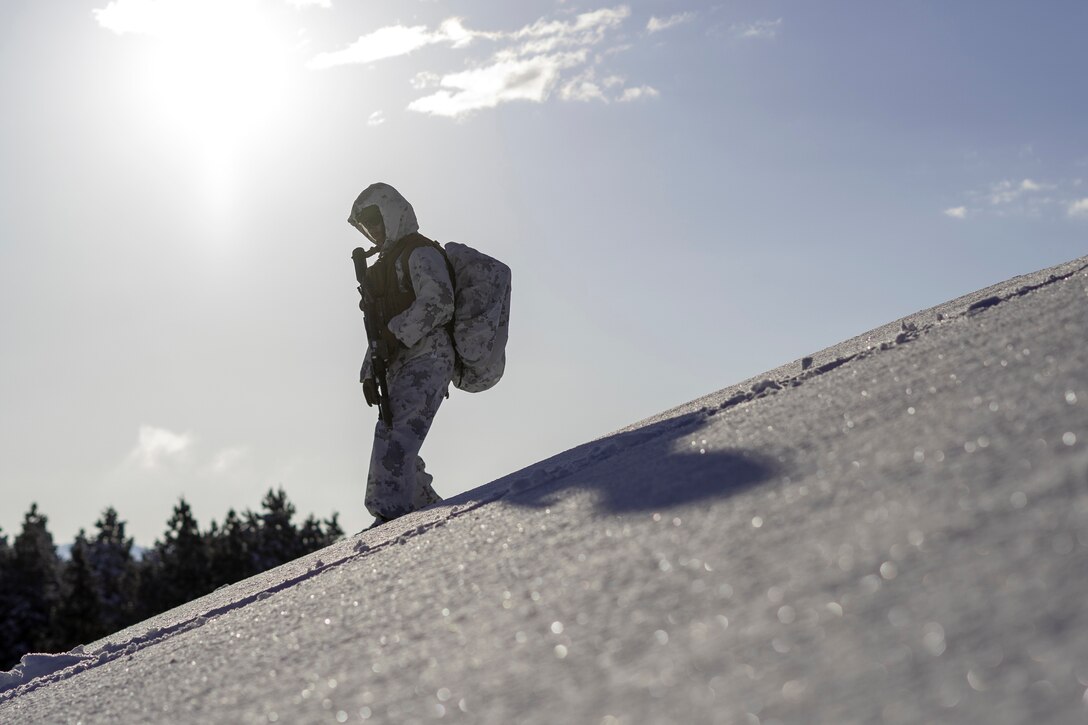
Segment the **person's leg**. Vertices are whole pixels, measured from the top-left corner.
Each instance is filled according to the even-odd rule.
[[[366,508],[373,516],[393,519],[430,503],[422,488],[430,489],[430,475],[426,474],[418,454],[446,392],[449,378],[445,364],[428,357],[421,357],[407,362],[388,376],[389,396],[393,425],[387,426],[379,420],[376,427],[365,501]]]
[[[432,486],[433,476],[425,470],[425,462],[421,457],[417,457],[417,472],[416,476],[417,492],[417,509],[440,502],[443,500],[434,490]]]

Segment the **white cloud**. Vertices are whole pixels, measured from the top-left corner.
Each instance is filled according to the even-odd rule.
[[[367,125],[373,127],[379,126],[386,121],[383,111],[379,110],[370,114],[367,121]]]
[[[943,213],[947,216],[958,219],[965,219],[967,214],[967,208],[962,206],[946,209]]]
[[[663,19],[653,16],[648,22],[646,28],[649,33],[653,34],[693,20],[695,16],[690,12],[675,14]]]
[[[503,37],[516,41],[515,45],[498,51],[495,56],[498,61],[521,57],[546,54],[568,49],[585,49],[602,43],[609,32],[619,26],[630,14],[630,10],[625,5],[614,9],[604,9],[579,15],[571,22],[539,20]]]
[[[1068,207],[1067,212],[1070,217],[1088,217],[1088,197],[1075,201],[1071,202]]]
[[[447,43],[456,48],[464,47],[476,37],[488,37],[488,33],[479,33],[466,29],[459,18],[451,18],[444,21],[436,31],[430,32],[425,25],[409,27],[401,25],[384,27],[362,36],[348,47],[341,50],[319,54],[308,63],[309,68],[319,70],[348,64],[364,64],[408,54],[428,45]]]
[[[557,20],[541,18],[514,31],[479,31],[466,28],[460,18],[449,18],[433,31],[426,26],[388,26],[369,33],[342,50],[318,54],[309,61],[308,67],[315,70],[350,64],[370,63],[408,54],[423,47],[440,44],[462,49],[479,38],[498,44],[489,58],[476,66],[459,72],[440,74],[428,71],[418,73],[409,81],[412,87],[428,94],[411,102],[407,109],[420,113],[455,118],[511,101],[545,102],[553,93],[565,101],[608,101],[605,89],[623,84],[623,79],[610,75],[600,82],[595,74],[616,43],[600,48],[632,14],[629,6],[621,5],[578,14],[572,18]],[[644,86],[625,90],[619,101],[657,95],[657,90]],[[654,27],[659,29],[688,20],[688,13],[656,21]]]
[[[137,446],[129,453],[128,460],[146,469],[157,469],[164,461],[181,457],[192,445],[192,436],[188,434],[178,434],[165,429],[143,424],[139,429]]]
[[[571,22],[540,20],[513,33],[512,38],[524,41],[518,50],[522,54],[549,53],[561,47],[582,47],[596,45],[603,41],[608,31],[620,25],[631,13],[627,5],[580,14]]]
[[[543,102],[554,87],[562,70],[585,62],[585,55],[580,53],[541,56],[522,60],[502,60],[485,67],[444,76],[441,80],[442,90],[414,101],[407,106],[409,110],[446,117],[460,117],[480,109],[494,107],[503,102],[519,100]]]
[[[324,9],[328,9],[332,8],[332,4],[331,0],[285,0],[287,4],[297,9],[302,9],[308,7],[316,7]]]
[[[658,97],[660,95],[658,90],[650,86],[643,86],[626,88],[618,99],[619,102],[629,102],[641,99]]]
[[[589,49],[602,43],[632,13],[626,5],[579,14],[571,20],[554,20],[540,19],[513,32],[469,33],[473,36],[506,42],[492,56],[489,62],[481,67],[442,76],[438,82],[440,89],[409,104],[408,110],[446,117],[461,117],[481,109],[495,107],[501,103],[520,100],[541,103],[548,99],[557,86],[559,99],[570,101],[608,100],[596,79],[594,68],[585,68],[590,58]],[[418,88],[434,82],[434,75],[417,75],[412,84]],[[562,77],[578,68],[583,70],[561,85]],[[603,84],[614,82],[611,77]]]
[[[774,20],[758,20],[751,23],[734,25],[732,29],[734,33],[737,37],[748,39],[772,39],[776,37],[781,28],[783,21],[782,17]]]

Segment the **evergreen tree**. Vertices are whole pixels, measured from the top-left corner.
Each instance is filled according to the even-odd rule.
[[[322,545],[322,547],[331,545],[344,537],[344,532],[338,521],[339,512],[333,512],[331,518],[324,521],[325,531],[325,540]]]
[[[162,611],[197,598],[207,592],[210,581],[208,574],[209,558],[205,539],[200,533],[198,524],[188,503],[182,497],[174,508],[172,517],[168,521],[163,543],[157,542],[155,548],[157,559],[155,567],[158,581],[156,611]]]
[[[97,578],[90,557],[91,544],[86,539],[85,532],[81,528],[72,546],[70,560],[63,566],[63,597],[58,607],[56,633],[61,642],[61,649],[67,650],[79,644],[87,644],[108,633],[103,624],[103,612]]]
[[[15,651],[14,643],[16,639],[15,623],[12,614],[14,607],[12,572],[13,553],[8,541],[8,537],[0,530],[0,670],[10,669],[18,660],[22,653]]]
[[[263,571],[292,560],[304,553],[299,534],[292,521],[296,508],[288,499],[282,487],[277,491],[269,490],[261,503],[264,512],[259,516],[260,524],[258,541],[257,560],[258,571]]]
[[[165,610],[167,598],[162,591],[162,584],[164,580],[163,569],[160,550],[162,545],[156,540],[154,547],[146,551],[136,566],[137,573],[136,620],[144,620]]]
[[[240,519],[234,509],[229,509],[221,528],[216,528],[214,522],[209,533],[209,550],[211,561],[210,569],[214,578],[213,588],[242,580],[257,572],[252,561],[253,533],[242,519]]]
[[[241,516],[231,508],[220,526],[213,521],[203,534],[189,504],[182,497],[174,508],[162,538],[137,561],[133,557],[133,543],[115,509],[107,508],[96,523],[97,532],[92,540],[80,529],[67,563],[60,562],[45,517],[34,504],[26,515],[22,531],[11,546],[0,530],[0,669],[11,669],[26,652],[67,650],[78,644],[87,644],[124,627],[205,594],[222,585],[236,582],[330,545],[344,535],[336,513],[323,522],[310,514],[299,529],[292,521],[297,511],[282,488],[266,492],[259,515],[247,509]]]
[[[309,553],[321,549],[325,538],[325,533],[322,529],[320,521],[312,514],[307,517],[299,531],[300,547],[304,552]]]
[[[10,563],[6,572],[4,589],[10,597],[10,608],[8,612],[13,637],[7,641],[7,656],[17,658],[26,653],[54,650],[60,642],[53,632],[54,617],[59,602],[60,586],[60,564],[52,538],[47,526],[48,518],[39,512],[35,502],[25,515],[22,530],[14,541]]]
[[[319,550],[334,543],[343,536],[343,531],[338,522],[338,513],[333,513],[331,518],[321,522],[312,514],[306,519],[300,531],[300,540],[302,551],[308,553]]]
[[[242,515],[242,525],[247,544],[248,564],[250,575],[262,572],[271,567],[264,560],[262,552],[262,520],[260,516],[247,508]]]
[[[137,571],[132,555],[133,540],[125,535],[125,522],[120,520],[115,509],[108,507],[96,523],[97,533],[94,541],[89,544],[89,559],[96,579],[102,615],[103,635],[120,630],[136,621]]]

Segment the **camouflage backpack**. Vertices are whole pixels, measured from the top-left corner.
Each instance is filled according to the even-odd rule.
[[[511,283],[511,270],[507,265],[467,245],[451,242],[445,245],[445,253],[451,269],[455,291],[455,313],[451,325],[451,334],[457,355],[457,362],[453,380],[454,387],[469,392],[479,392],[493,387],[503,375],[505,367],[505,351],[508,335]]]
[[[396,266],[406,271],[408,255],[421,246],[428,246],[444,253],[455,292],[455,314],[448,327],[457,353],[452,383],[465,392],[479,392],[492,388],[503,375],[505,367],[505,348],[507,344],[511,287],[511,270],[507,265],[467,245],[452,242],[442,246],[416,232],[397,242],[398,247],[367,272],[371,287],[384,302],[381,318],[384,323],[410,306],[415,298],[414,292],[397,284]]]

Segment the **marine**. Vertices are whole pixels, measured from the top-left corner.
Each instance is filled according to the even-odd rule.
[[[348,221],[376,245],[379,257],[366,273],[367,282],[380,286],[389,305],[364,310],[369,322],[377,328],[383,343],[380,348],[385,368],[385,386],[391,420],[376,423],[364,503],[376,526],[442,500],[432,488],[433,478],[419,454],[438,409],[447,396],[457,359],[448,326],[454,315],[454,287],[447,261],[440,247],[418,233],[418,225],[413,207],[396,189],[385,183],[375,183],[365,189],[354,202]],[[367,400],[371,404],[375,383],[372,345],[365,356],[359,377]]]

